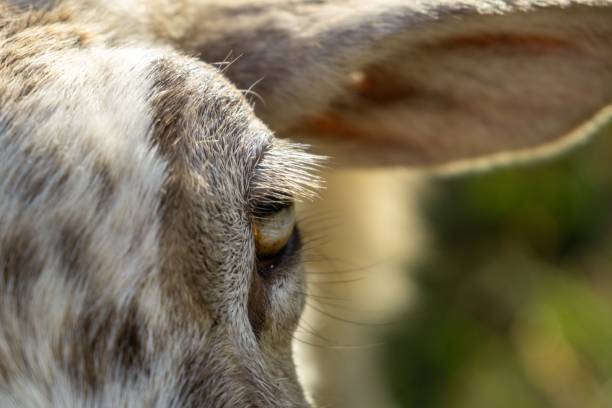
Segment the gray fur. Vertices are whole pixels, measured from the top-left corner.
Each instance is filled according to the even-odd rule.
[[[464,2],[266,1],[85,1],[59,2],[15,2],[0,9],[0,407],[109,406],[307,407],[292,361],[291,339],[304,304],[304,275],[298,248],[278,265],[275,280],[261,283],[250,224],[257,206],[279,200],[312,198],[321,182],[312,173],[321,161],[303,146],[273,137],[272,131],[308,140],[319,139],[324,151],[350,153],[354,162],[437,166],[512,151],[512,157],[548,154],[559,144],[573,143],[609,117],[612,95],[612,5],[611,1],[525,2]],[[527,61],[533,62],[520,77],[526,82],[514,87],[506,66],[519,67]],[[243,91],[262,79],[255,91],[265,99],[254,111]],[[379,81],[381,66],[398,90],[395,94]],[[221,71],[209,64],[237,58]],[[473,62],[488,60],[490,77]]]

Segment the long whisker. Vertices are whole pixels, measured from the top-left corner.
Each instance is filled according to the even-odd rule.
[[[362,322],[349,319],[339,316],[337,316],[326,311],[313,305],[307,301],[306,304],[307,306],[321,314],[332,319],[345,323],[354,324],[364,326],[380,327],[385,326],[389,326],[393,324],[393,322]]]

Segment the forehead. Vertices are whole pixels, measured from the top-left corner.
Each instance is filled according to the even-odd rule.
[[[207,177],[208,188],[219,190],[222,199],[229,199],[228,194],[238,198],[255,198],[277,194],[299,198],[312,195],[312,190],[317,188],[319,180],[311,174],[320,159],[307,153],[305,146],[274,138],[271,132],[255,115],[252,107],[240,92],[215,69],[199,61],[179,57],[157,60],[151,69],[153,95],[151,101],[155,133],[152,138],[164,155],[183,171],[192,172],[194,177]]]
[[[33,53],[24,57],[17,43],[14,48],[17,63],[7,68],[5,73],[15,79],[4,84],[17,103],[12,110],[31,113],[17,117],[21,133],[32,131],[36,134],[31,140],[44,145],[51,142],[67,147],[61,150],[75,149],[71,157],[76,160],[85,153],[91,152],[95,155],[105,155],[119,173],[121,167],[139,167],[138,160],[129,157],[129,153],[153,147],[174,175],[190,175],[197,181],[207,185],[210,194],[216,189],[222,195],[229,193],[244,197],[249,191],[251,181],[265,182],[267,188],[273,188],[272,181],[286,182],[287,186],[278,186],[279,190],[291,190],[306,182],[305,166],[312,160],[304,155],[303,148],[275,140],[265,125],[257,119],[252,108],[241,92],[214,67],[166,48],[124,46],[106,47],[104,40],[80,25],[63,24],[49,35],[40,25],[23,31],[19,37]],[[23,86],[33,91],[24,97]]]
[[[153,141],[167,157],[184,171],[193,172],[195,176],[208,178],[209,188],[220,190],[220,194],[227,194],[229,185],[233,188],[232,193],[241,197],[275,192],[297,196],[308,195],[308,187],[316,187],[310,173],[317,160],[314,156],[307,154],[304,146],[274,138],[271,132],[255,115],[251,106],[240,92],[215,69],[204,63],[182,58],[166,58],[155,63],[151,70],[153,95],[151,99],[154,127]]]
[[[23,96],[19,88],[25,85],[36,90],[20,100],[15,110],[31,113],[16,118],[13,124],[21,133],[34,132],[31,142],[44,148],[51,143],[62,146],[66,157],[78,162],[87,152],[104,159],[118,176],[128,168],[139,168],[144,175],[150,170],[140,157],[153,146],[169,173],[179,177],[188,176],[208,190],[208,200],[218,195],[229,204],[247,197],[249,193],[264,194],[265,190],[283,191],[297,197],[307,193],[306,185],[311,182],[308,172],[315,159],[305,153],[303,147],[275,139],[265,125],[256,118],[252,108],[242,94],[212,66],[163,49],[144,49],[129,47],[109,49],[92,47],[87,49],[62,49],[24,59],[11,75],[25,76],[14,81],[5,85],[12,94]],[[82,36],[82,32],[75,32],[74,36]]]

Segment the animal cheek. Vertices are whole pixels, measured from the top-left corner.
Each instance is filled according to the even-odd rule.
[[[275,341],[283,341],[291,337],[297,326],[305,305],[305,295],[306,291],[304,279],[303,266],[297,266],[287,278],[277,281],[269,291],[268,302],[268,315],[269,325],[273,329],[271,335],[276,338]]]
[[[252,280],[248,300],[248,317],[251,327],[256,338],[259,339],[266,323],[266,319],[267,311],[269,307],[268,288],[261,275],[255,270],[252,272]]]
[[[282,278],[272,281],[267,280],[257,273],[253,273],[248,302],[248,317],[254,334],[259,342],[265,338],[278,343],[288,343],[292,337],[305,305],[305,288],[303,268],[299,266],[293,266],[284,272]]]

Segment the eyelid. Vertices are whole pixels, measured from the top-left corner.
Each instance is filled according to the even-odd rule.
[[[266,218],[271,216],[277,213],[294,205],[293,201],[288,199],[284,200],[273,199],[254,204],[253,215],[257,218]]]
[[[271,189],[255,198],[251,203],[251,213],[256,218],[266,218],[294,205],[294,200],[292,195],[282,191]]]
[[[267,213],[268,204],[263,204],[272,201],[299,201],[317,198],[317,192],[322,185],[322,180],[317,175],[323,158],[308,153],[308,147],[281,139],[275,139],[271,137],[260,145],[255,147],[245,196],[251,214],[258,212],[262,214]],[[262,208],[257,211],[258,207]]]

